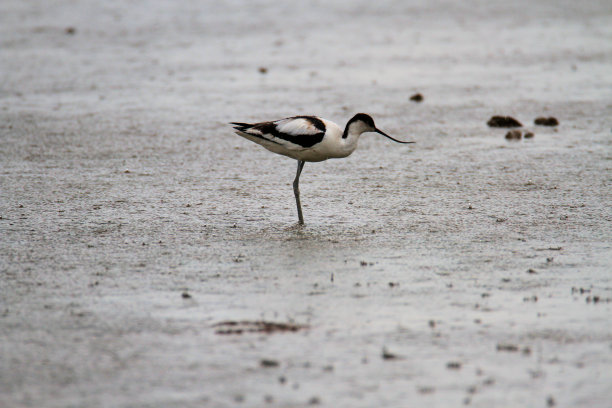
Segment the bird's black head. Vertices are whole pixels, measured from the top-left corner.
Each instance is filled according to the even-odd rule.
[[[376,127],[374,121],[370,115],[363,113],[357,113],[354,117],[350,119],[347,125],[349,125],[352,123],[360,121],[364,123],[367,127],[374,129],[376,129]]]
[[[396,142],[401,143],[415,143],[413,142],[407,142],[398,140],[393,138],[377,128],[372,117],[367,114],[363,113],[358,113],[352,118],[348,121],[342,138],[348,137],[349,131],[359,134],[366,132],[375,132],[380,134]]]

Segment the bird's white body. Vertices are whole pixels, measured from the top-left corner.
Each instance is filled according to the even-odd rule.
[[[299,160],[311,162],[318,162],[333,158],[343,158],[348,156],[357,148],[361,127],[356,124],[350,127],[347,137],[343,138],[344,131],[335,123],[327,119],[317,118],[324,124],[324,133],[318,128],[307,117],[294,117],[271,122],[279,134],[294,136],[300,141],[316,137],[322,133],[322,139],[311,146],[307,146],[289,138],[280,137],[271,132],[267,133],[262,128],[252,127],[244,131],[238,130],[237,134],[261,145],[272,152],[290,157]]]
[[[333,158],[341,158],[349,156],[357,147],[360,135],[365,132],[376,132],[399,143],[413,143],[400,141],[393,138],[376,128],[373,119],[368,115],[360,113],[351,118],[343,131],[335,122],[313,116],[297,116],[274,121],[251,124],[238,122],[232,122],[237,134],[264,147],[272,152],[293,158],[298,161],[297,173],[293,185],[300,225],[304,224],[300,202],[299,185],[299,178],[305,162],[318,162]]]

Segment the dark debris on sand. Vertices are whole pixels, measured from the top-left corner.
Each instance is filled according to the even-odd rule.
[[[262,333],[266,334],[294,332],[307,328],[309,326],[290,323],[282,323],[263,321],[223,321],[212,326],[216,328],[216,334],[225,335],[238,335],[246,333]]]
[[[455,361],[451,361],[446,364],[447,369],[453,370],[457,370],[461,369],[462,365],[461,362]]]
[[[505,138],[508,140],[518,140],[522,139],[522,132],[519,130],[511,130],[506,133]]]
[[[260,360],[260,366],[266,368],[277,367],[281,364],[277,361],[272,359],[264,359]]]
[[[492,116],[487,123],[488,126],[493,127],[507,128],[522,127],[523,125],[517,120],[509,116]]]
[[[384,360],[390,360],[401,359],[401,357],[396,354],[391,352],[384,347],[382,351],[381,356]]]
[[[423,95],[420,93],[416,93],[410,97],[410,100],[416,102],[422,102],[424,99]]]
[[[535,136],[533,132],[527,131],[522,132],[521,130],[514,129],[509,131],[508,131],[504,137],[508,140],[512,140],[516,141],[520,140],[524,137],[526,139],[530,139],[534,137]]]
[[[543,117],[539,117],[534,120],[534,124],[536,125],[543,126],[547,126],[551,127],[558,126],[559,124],[558,120],[554,117],[547,117],[549,118]]]

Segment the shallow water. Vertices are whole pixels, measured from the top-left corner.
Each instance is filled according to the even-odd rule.
[[[608,406],[612,381],[612,282],[610,157],[612,7],[606,2],[512,2],[342,2],[309,3],[95,2],[2,2],[0,32],[0,191],[0,406],[302,406],[313,404],[336,407],[407,406]],[[233,134],[226,122],[269,120],[296,114],[316,114],[342,123],[359,111],[370,113],[385,133],[418,143],[403,147],[369,133],[361,137],[359,149],[348,159],[306,164],[300,183],[306,228],[297,228],[292,187],[296,161],[275,155]],[[219,322],[262,320],[307,325],[296,333],[221,335],[214,329]],[[495,114],[513,115],[536,135],[532,140],[506,141],[504,129],[489,129],[485,122]],[[561,123],[556,129],[532,125],[537,116],[556,116]],[[417,91],[426,97],[419,105],[408,100]]]

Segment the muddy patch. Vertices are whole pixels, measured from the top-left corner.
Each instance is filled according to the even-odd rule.
[[[269,334],[282,333],[297,332],[308,328],[309,326],[292,323],[284,323],[264,321],[252,321],[244,320],[242,321],[224,321],[213,325],[216,334],[223,335],[238,335],[250,333],[258,333]]]
[[[509,128],[521,127],[523,126],[519,121],[514,118],[510,116],[492,116],[487,123],[488,127]]]

